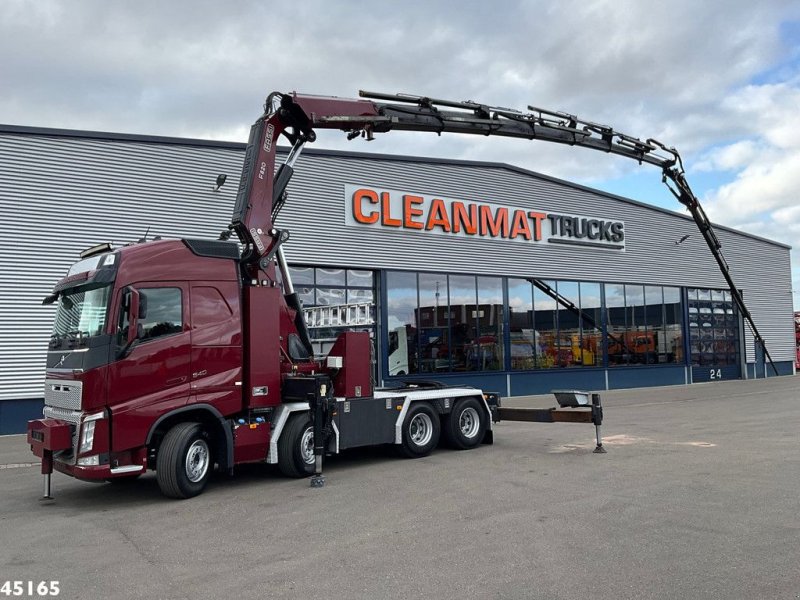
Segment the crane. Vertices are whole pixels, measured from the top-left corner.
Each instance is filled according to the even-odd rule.
[[[360,137],[370,141],[377,134],[395,131],[450,133],[519,138],[581,147],[621,156],[660,168],[662,181],[679,202],[688,210],[719,268],[735,304],[751,330],[756,344],[760,346],[776,375],[778,371],[740,291],[736,286],[718,238],[702,206],[687,181],[681,156],[676,149],[652,138],[643,140],[617,131],[611,127],[582,119],[569,113],[528,106],[526,112],[469,101],[454,101],[404,94],[390,94],[360,91],[358,99],[273,92],[267,98],[262,116],[257,119],[251,129],[231,223],[221,237],[225,239],[235,232],[244,247],[243,264],[247,275],[256,282],[261,277],[274,278],[274,258],[283,273],[287,303],[297,311],[296,324],[305,346],[311,346],[298,299],[292,287],[281,246],[288,238],[288,232],[275,227],[274,223],[287,198],[286,189],[294,171],[294,165],[306,143],[316,141],[315,129],[335,129],[344,131],[350,140]],[[290,142],[291,148],[284,163],[275,169],[277,142],[282,135]]]

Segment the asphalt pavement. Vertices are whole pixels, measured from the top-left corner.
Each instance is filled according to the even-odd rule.
[[[282,479],[271,467],[259,465],[238,469],[234,478],[216,474],[205,494],[183,502],[162,498],[152,473],[128,485],[83,483],[57,473],[53,477],[54,502],[40,502],[41,477],[22,436],[0,437],[0,583],[23,581],[23,597],[40,582],[58,581],[59,599],[314,599],[628,599],[800,599],[800,378],[784,378],[604,392],[606,454],[593,454],[594,428],[585,424],[536,424],[505,422],[496,425],[495,444],[461,452],[441,448],[425,459],[399,459],[387,448],[351,452],[326,462],[326,487],[312,490],[307,480]],[[508,405],[552,405],[548,396],[508,400]]]

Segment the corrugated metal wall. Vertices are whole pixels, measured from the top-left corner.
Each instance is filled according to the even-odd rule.
[[[293,234],[285,249],[290,262],[371,268],[393,268],[672,285],[726,287],[693,222],[679,216],[504,166],[440,162],[307,151],[300,160],[280,224]],[[138,139],[108,139],[57,133],[0,131],[0,218],[5,234],[0,241],[0,400],[42,397],[43,366],[53,311],[39,303],[84,248],[104,241],[123,243],[139,239],[149,227],[149,236],[214,238],[229,222],[243,157],[243,146],[231,144],[156,143]],[[380,232],[344,225],[344,187],[346,183],[576,214],[625,220],[627,252],[426,235],[401,230]],[[789,249],[723,229],[719,235],[737,280],[776,360],[793,360],[794,351]],[[219,193],[211,192],[218,173],[227,173],[228,180]],[[684,234],[693,234],[683,245],[673,243]],[[748,356],[752,359],[752,341],[748,341]]]

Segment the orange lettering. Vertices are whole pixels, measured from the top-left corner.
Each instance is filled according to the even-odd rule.
[[[477,214],[477,205],[469,204],[469,213],[462,202],[454,202],[452,206],[452,220],[453,232],[457,233],[461,231],[461,226],[463,223],[464,233],[474,236],[477,232],[477,225],[478,221]]]
[[[355,191],[352,200],[352,214],[356,221],[366,224],[375,224],[379,219],[379,212],[375,210],[365,215],[362,210],[362,201],[365,199],[374,204],[378,204],[378,194],[373,190],[361,188]]]
[[[432,201],[430,210],[425,229],[430,230],[437,226],[441,227],[446,232],[451,232],[451,227],[445,205],[443,200],[436,198],[432,200]]]
[[[418,208],[413,208],[412,205],[418,205],[423,203],[423,197],[408,194],[403,196],[403,224],[405,228],[416,229],[423,229],[424,227],[423,223],[413,220],[414,217],[418,217],[423,215],[423,211]]]
[[[529,211],[528,215],[534,222],[534,240],[539,242],[542,238],[541,226],[542,220],[546,218],[546,213],[542,213],[533,211]]]
[[[487,235],[487,233],[493,237],[501,236],[508,237],[509,224],[508,221],[508,208],[498,208],[496,214],[493,214],[491,206],[480,205],[481,227],[481,235]]]
[[[382,223],[384,226],[397,227],[401,227],[402,223],[400,219],[392,218],[390,214],[390,194],[387,192],[381,192],[382,212]]]
[[[526,213],[522,210],[516,210],[513,217],[513,221],[511,229],[510,238],[514,239],[520,234],[527,240],[531,240],[531,233]]]

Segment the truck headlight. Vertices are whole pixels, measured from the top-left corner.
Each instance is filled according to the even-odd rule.
[[[85,417],[82,428],[81,435],[81,441],[79,449],[79,453],[84,453],[89,451],[92,449],[94,441],[94,435],[96,422],[101,419],[105,418],[105,414],[102,412]]]

